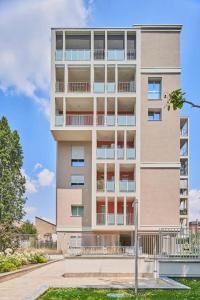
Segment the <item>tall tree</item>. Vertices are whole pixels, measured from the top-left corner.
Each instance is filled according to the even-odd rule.
[[[25,234],[37,234],[37,230],[33,223],[32,223],[28,220],[27,220],[21,225],[20,229],[20,233]]]
[[[21,170],[23,162],[23,155],[22,148],[20,144],[20,139],[16,130],[12,131],[9,126],[7,119],[3,116],[0,120],[0,223],[2,227],[5,224],[13,224],[20,221],[23,217],[24,214],[23,207],[25,203],[25,199],[24,195],[25,191],[25,177],[22,175]]]

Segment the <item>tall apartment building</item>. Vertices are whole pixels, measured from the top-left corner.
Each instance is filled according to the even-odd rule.
[[[51,114],[51,130],[57,146],[56,219],[58,239],[58,248],[66,251],[75,237],[80,237],[85,233],[91,233],[93,245],[97,245],[103,236],[107,243],[130,245],[132,233],[134,229],[134,200],[139,199],[139,231],[157,231],[162,228],[187,225],[188,190],[188,118],[180,118],[179,111],[167,111],[165,94],[180,87],[180,59],[179,42],[181,25],[137,25],[130,28],[60,28],[52,29]]]

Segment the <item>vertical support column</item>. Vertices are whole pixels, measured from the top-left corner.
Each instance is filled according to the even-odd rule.
[[[50,113],[51,121],[51,126],[54,127],[55,125],[55,92],[54,94],[55,88],[55,59],[56,41],[56,34],[55,30],[52,30],[51,33],[51,83],[52,81],[51,88],[51,115]]]
[[[93,124],[96,128],[97,122],[97,100],[96,95],[93,99]]]
[[[63,44],[62,55],[62,59],[64,62],[65,58],[65,48],[66,50],[65,43],[65,31],[63,31]]]
[[[68,67],[67,63],[65,63],[65,67],[64,82],[64,90],[66,94],[68,91]]]
[[[115,99],[115,126],[119,125],[118,124],[118,119],[117,121],[118,113],[118,100],[116,96]]]
[[[125,56],[125,60],[127,60],[127,29],[124,33],[124,46]]]
[[[104,190],[107,194],[107,165],[108,164],[104,163]]]
[[[107,97],[104,97],[104,121],[105,119],[104,124],[105,125],[107,125]]]
[[[63,121],[64,119],[63,125],[65,128],[66,124],[66,99],[64,96],[63,101],[63,117],[64,115]]]
[[[105,79],[104,86],[104,90],[107,94],[107,62],[105,65],[105,72],[104,81]]]
[[[117,160],[117,150],[118,152],[117,148],[118,150],[117,146],[118,142],[117,134],[117,130],[115,130],[115,160]],[[116,165],[116,162],[115,163]]]
[[[91,34],[91,58],[90,73],[90,85],[91,93],[93,93],[94,79],[94,54],[93,56],[94,50],[94,32],[92,29]]]
[[[106,227],[108,224],[108,216],[107,218],[108,214],[108,198],[106,195],[105,200],[105,219],[106,217],[105,222]]]
[[[127,223],[127,212],[126,208],[127,202],[127,198],[125,195],[124,200],[124,224],[126,227]]]
[[[105,60],[107,60],[107,29],[105,32]]]
[[[92,209],[91,211],[92,217],[92,227],[95,227],[96,223],[96,193],[97,185],[96,162],[96,129],[93,128],[92,131],[92,197],[91,201],[92,201],[91,205]]]
[[[115,67],[115,82],[116,88],[116,92],[118,92],[118,66],[116,62]]]
[[[127,159],[127,132],[128,131],[124,130],[124,149],[125,155],[125,159]]]
[[[115,225],[117,225],[117,196],[115,196],[114,199],[114,211],[115,221]]]

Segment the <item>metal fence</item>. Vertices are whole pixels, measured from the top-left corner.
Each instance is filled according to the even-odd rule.
[[[18,234],[20,235],[15,235],[14,240],[15,238],[15,242],[18,248],[25,249],[31,249],[29,248],[38,249],[43,249],[56,250],[57,248],[57,241],[54,241],[50,236],[41,238],[36,235],[32,234]]]
[[[200,258],[200,232],[194,234],[187,229],[168,229],[166,228],[154,233],[144,232],[138,232],[138,240],[139,256],[142,256],[150,258],[162,258],[173,259],[182,258],[186,258],[195,259]],[[98,255],[120,255],[124,256],[129,255],[135,256],[134,236],[134,232],[133,232],[130,239],[129,245],[121,245],[119,237],[112,235],[99,235],[98,239],[93,236],[93,238],[83,234],[77,238],[73,235],[73,240],[70,241],[69,251],[69,255],[85,255],[89,256]]]

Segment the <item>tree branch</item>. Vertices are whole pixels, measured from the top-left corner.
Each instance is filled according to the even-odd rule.
[[[185,103],[190,105],[195,108],[200,108],[200,104],[196,104],[192,102],[187,100],[183,100],[183,103]]]

